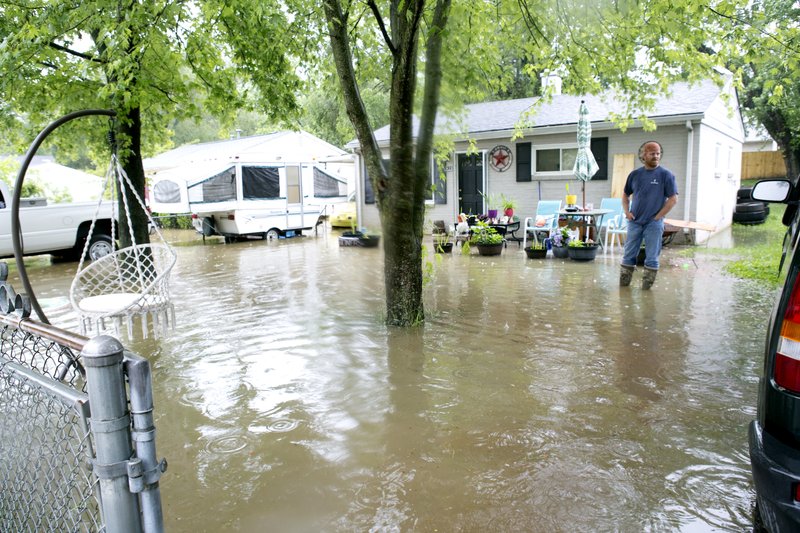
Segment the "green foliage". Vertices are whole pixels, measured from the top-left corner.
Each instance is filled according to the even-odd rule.
[[[193,227],[190,216],[186,215],[174,215],[153,213],[152,215],[163,228],[168,229],[182,229],[184,230],[193,229]]]
[[[473,227],[473,234],[469,241],[473,244],[480,245],[495,245],[503,243],[503,236],[498,233],[494,227],[483,221],[478,221]]]

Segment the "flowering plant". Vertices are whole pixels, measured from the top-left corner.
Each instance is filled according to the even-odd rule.
[[[552,246],[559,247],[567,246],[570,241],[570,237],[568,228],[566,226],[559,229],[557,233],[551,237]]]

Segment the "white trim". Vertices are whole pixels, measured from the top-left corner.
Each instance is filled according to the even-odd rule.
[[[578,150],[578,145],[576,141],[571,143],[543,144],[540,145],[532,143],[532,179],[561,179],[573,176],[573,169],[564,169],[557,171],[537,171],[537,152],[540,150],[559,150],[559,165],[563,165],[563,150]]]

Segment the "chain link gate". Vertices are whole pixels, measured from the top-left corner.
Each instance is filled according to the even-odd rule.
[[[105,336],[89,339],[29,318],[31,304],[5,282],[6,264],[0,263],[0,347],[0,531],[17,532],[67,531],[74,532],[163,532],[163,521],[158,481],[167,464],[156,460],[149,361],[125,351],[117,339]]]

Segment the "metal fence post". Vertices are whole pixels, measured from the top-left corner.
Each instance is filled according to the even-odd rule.
[[[82,359],[85,367],[91,414],[91,428],[96,447],[96,457],[94,471],[99,480],[103,516],[107,533],[137,533],[141,531],[141,521],[137,495],[129,491],[128,472],[128,463],[132,455],[130,428],[130,418],[127,408],[127,398],[123,370],[123,347],[117,339],[104,334],[88,341],[82,351]]]
[[[166,469],[166,460],[158,461],[156,451],[156,432],[153,415],[153,400],[150,362],[129,352],[125,356],[125,367],[129,382],[131,411],[133,422],[133,438],[136,443],[136,456],[141,465],[140,482],[135,483],[140,493],[144,531],[146,533],[162,533],[164,529],[159,483],[160,476]]]

